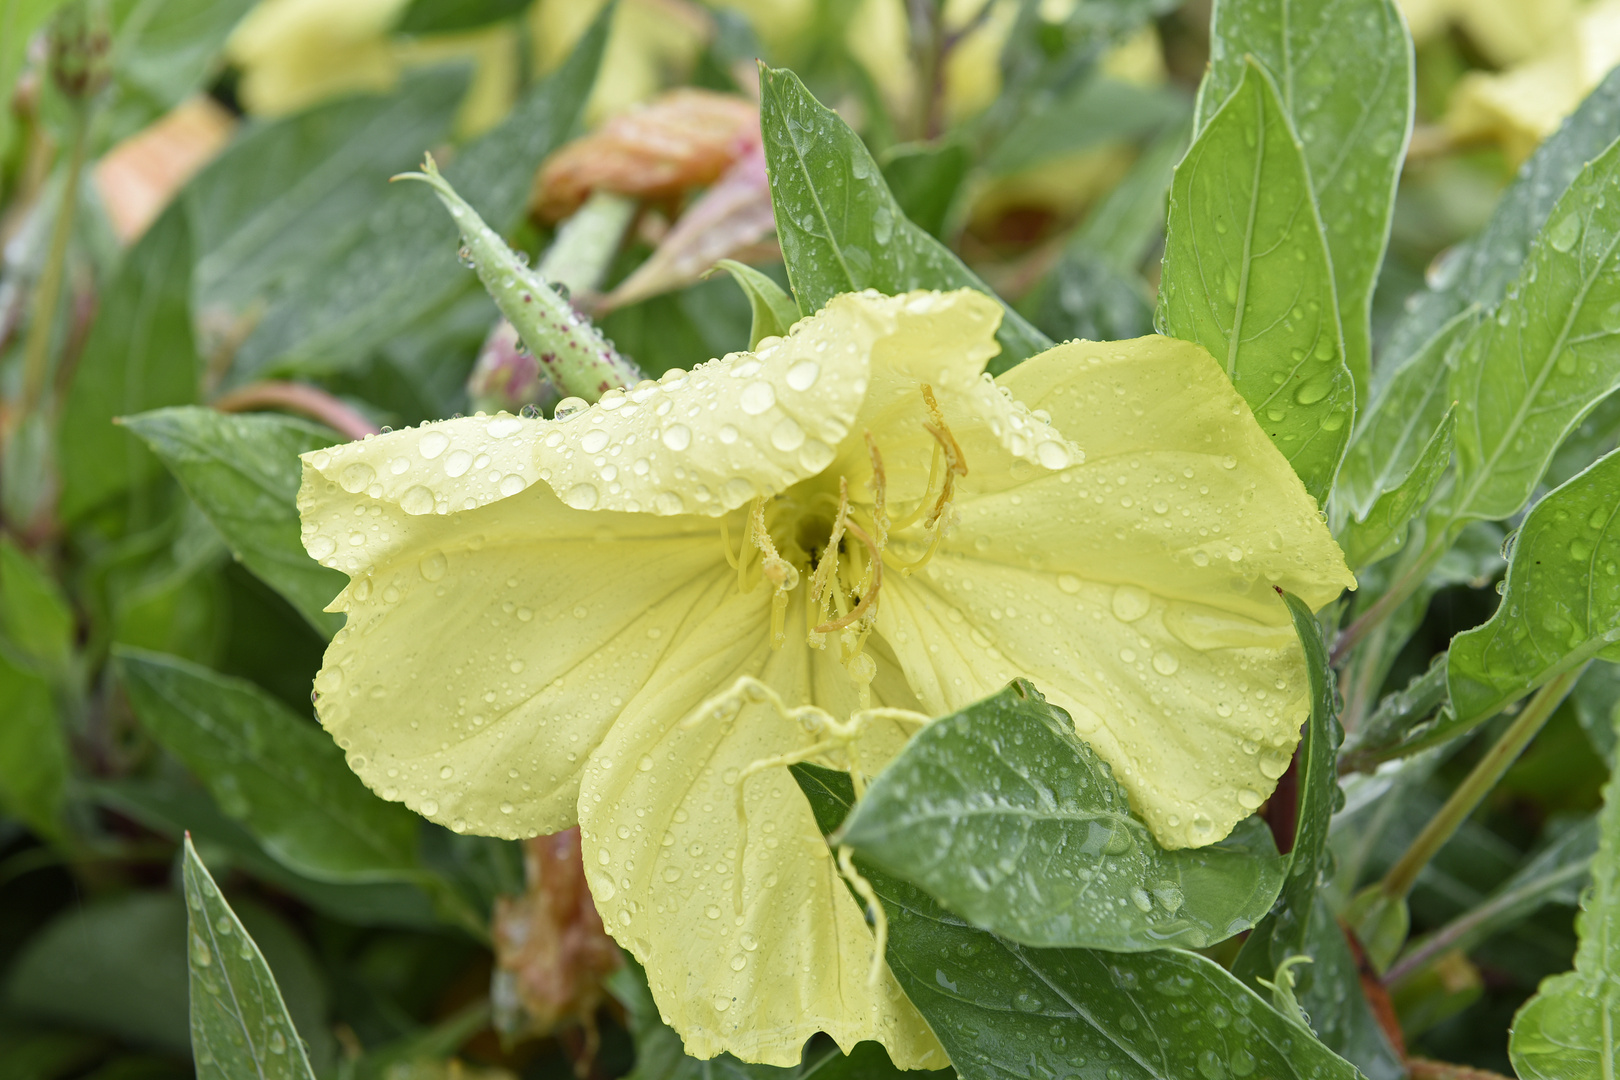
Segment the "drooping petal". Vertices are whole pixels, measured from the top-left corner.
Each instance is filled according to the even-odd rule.
[[[559,830],[575,823],[579,770],[620,711],[655,674],[686,628],[729,599],[768,612],[769,592],[764,587],[738,600],[735,571],[726,563],[717,523],[705,518],[586,513],[565,507],[544,483],[457,515],[409,515],[382,497],[344,491],[318,471],[312,454],[301,502],[319,529],[305,538],[325,563],[351,572],[351,583],[333,606],[348,613],[348,624],[335,636],[316,681],[318,713],[362,779],[377,792],[453,828],[512,838]],[[351,446],[324,466],[338,475],[362,461],[386,462],[397,446],[423,436],[402,432]],[[325,543],[344,524],[360,542]]]
[[[677,370],[625,393],[609,392],[599,403],[549,427],[538,445],[541,474],[568,504],[579,509],[718,516],[759,496],[770,496],[825,469],[845,436],[867,390],[869,358],[875,343],[893,332],[893,319],[851,297],[838,297],[817,314],[799,322],[788,337],[764,343],[757,354],[737,353],[700,365],[688,374]]]
[[[1118,343],[1070,343],[1030,360],[1001,379],[1024,404],[1051,412],[1056,426],[1082,443],[1086,463],[1061,471],[968,475],[959,499],[960,522],[922,573],[885,580],[878,625],[929,712],[956,708],[1023,674],[1074,716],[1078,732],[1110,762],[1137,810],[1167,847],[1201,846],[1222,838],[1270,792],[1289,759],[1309,707],[1303,657],[1275,588],[1286,588],[1318,608],[1355,583],[1308,495],[1211,358],[1195,345],[1156,337]]]
[[[880,1040],[901,1068],[940,1068],[947,1063],[941,1048],[885,968],[877,988],[867,984],[874,938],[832,859],[807,803],[784,766],[741,776],[752,763],[804,749],[816,737],[763,702],[729,715],[702,715],[688,724],[663,724],[670,702],[688,702],[687,711],[741,675],[753,675],[775,688],[790,705],[824,698],[823,687],[846,678],[833,655],[792,643],[777,652],[769,649],[768,617],[739,603],[717,610],[708,623],[718,641],[707,645],[693,634],[659,671],[667,677],[617,723],[591,760],[581,789],[580,814],[587,873],[606,927],[644,966],[661,1014],[683,1036],[688,1054],[705,1059],[727,1051],[745,1060],[785,1066],[798,1062],[804,1041],[823,1030],[847,1050],[863,1039]],[[874,732],[891,754],[904,740],[903,732]],[[737,817],[737,783],[744,782],[747,826]],[[802,594],[788,610],[789,625],[805,617]],[[728,655],[729,671],[713,659]]]

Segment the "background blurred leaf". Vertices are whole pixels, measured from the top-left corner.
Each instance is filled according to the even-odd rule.
[[[983,164],[991,175],[1009,175],[1032,169],[1053,159],[1111,142],[1141,139],[1184,119],[1190,108],[1182,91],[1168,87],[1146,87],[1098,75],[1086,80],[1065,95],[1027,110],[1005,135]]]
[[[434,317],[476,284],[457,260],[456,227],[433,198],[409,184],[385,189],[379,182],[367,220],[342,251],[333,251],[273,306],[239,351],[231,378],[240,383],[268,371],[327,372],[359,368],[382,342]],[[524,209],[535,170],[573,132],[596,77],[612,9],[605,8],[558,71],[528,92],[499,126],[458,153],[443,174],[497,231],[511,229]]]
[[[73,657],[74,637],[74,616],[57,583],[6,534],[0,534],[0,632],[11,648],[40,664],[45,671],[59,677],[68,671]]]
[[[298,454],[335,444],[342,438],[323,426],[290,417],[268,414],[233,415],[199,407],[176,407],[134,416],[125,423],[155,452],[217,528],[237,559],[283,596],[322,634],[329,637],[343,625],[344,616],[322,610],[346,585],[346,576],[315,562],[303,549],[295,500],[302,473]]]
[[[418,870],[415,841],[418,819],[401,806],[374,797],[350,771],[339,749],[322,729],[248,683],[173,658],[129,650],[118,653],[116,666],[141,722],[154,737],[203,781],[226,814],[242,823],[272,855],[295,872],[326,881],[377,881],[408,877]]]
[[[187,947],[191,1009],[190,1032],[199,1080],[240,1080],[245,1077],[261,1077],[265,1080],[314,1080],[314,1071],[276,980],[260,949],[219,891],[188,839],[184,844],[183,872],[187,907]]]
[[[1076,733],[1072,719],[1023,681],[920,730],[871,784],[837,837],[870,862],[923,890],[971,923],[1023,944],[1130,951],[1210,946],[1253,926],[1273,906],[1287,866],[1261,823],[1246,820],[1227,841],[1208,847],[1165,851],[1131,810],[1111,770]]]
[[[108,5],[112,24],[111,63],[113,82],[106,107],[108,135],[114,140],[130,134],[163,114],[200,89],[224,65],[220,54],[227,37],[253,4],[253,0],[114,0]]]
[[[121,265],[108,285],[63,407],[58,449],[62,478],[59,514],[71,521],[109,498],[150,478],[159,467],[151,454],[111,422],[117,417],[164,406],[197,401],[201,364],[193,335],[190,304],[193,249],[187,218],[181,205],[171,205],[124,256]]]
[[[408,34],[435,34],[469,30],[517,16],[529,7],[530,0],[411,0],[395,28],[397,32]]]
[[[1012,943],[951,916],[920,891],[858,861],[888,914],[889,930],[888,964],[905,992],[941,1040],[959,1076],[967,1080],[1002,1080],[1009,1060],[1032,1072],[1062,1073],[1097,1066],[1112,1067],[1120,1077],[1184,1080],[1190,1076],[1255,1075],[1275,1077],[1354,1078],[1356,1071],[1278,1013],[1219,965],[1196,954],[1172,949],[1142,953],[1114,953],[1081,949],[1039,949]],[[848,774],[802,765],[791,767],[824,832],[834,832],[854,801]],[[1106,1013],[1094,1003],[1109,1002]]]
[[[1620,207],[1610,197],[1620,179],[1619,140],[1585,167],[1558,201],[1495,318],[1486,318],[1462,346],[1452,375],[1451,394],[1462,405],[1457,435],[1457,481],[1447,506],[1451,519],[1508,517],[1525,506],[1555,450],[1579,419],[1620,383],[1620,365],[1613,363],[1614,340],[1620,331]]]
[[[25,821],[44,836],[57,836],[69,761],[67,742],[50,682],[18,667],[0,654],[0,807]]]
[[[1374,382],[1381,383],[1385,373],[1420,350],[1443,327],[1468,306],[1476,304],[1488,312],[1500,302],[1518,273],[1535,236],[1542,230],[1556,202],[1588,162],[1599,156],[1620,134],[1620,72],[1612,71],[1557,130],[1546,138],[1501,197],[1485,228],[1475,237],[1442,254],[1431,274],[1432,284],[1409,298],[1405,312],[1392,329],[1383,350],[1387,360]]]
[[[1397,184],[1414,114],[1413,50],[1402,15],[1392,0],[1217,0],[1211,18],[1209,70],[1198,91],[1198,127],[1202,128],[1244,79],[1248,57],[1259,61],[1276,81],[1282,102],[1300,139],[1332,264],[1347,365],[1356,382],[1358,402],[1366,402],[1371,368],[1370,313],[1372,294],[1387,244]]]
[[[256,316],[255,306],[299,285],[301,279],[355,242],[389,177],[418,163],[423,149],[445,140],[467,82],[464,72],[438,70],[407,77],[396,94],[342,100],[248,129],[187,186],[184,195],[196,245],[195,296],[200,313]]]
[[[22,72],[31,38],[43,27],[54,12],[65,4],[68,0],[10,0],[0,10],[0,86],[9,87],[15,86]],[[8,152],[15,120],[12,109],[0,109],[0,153]]]
[[[1345,362],[1331,267],[1302,152],[1271,79],[1252,61],[1236,91],[1210,120],[1174,172],[1158,319],[1165,333],[1202,344],[1222,364],[1261,425],[1319,502],[1325,500],[1342,458],[1354,410],[1354,387]]]
[[[769,168],[777,228],[795,297],[803,314],[817,312],[833,295],[871,287],[892,294],[920,288],[949,289],[967,286],[994,295],[951,251],[904,217],[871,155],[842,119],[815,100],[792,71],[764,68],[761,80],[761,126]],[[1004,350],[989,363],[995,373],[1051,346],[1051,341],[1009,308],[996,335]]]
[[[1620,661],[1620,531],[1614,527],[1620,514],[1620,453],[1612,454],[1544,498],[1527,516],[1514,542],[1501,605],[1489,622],[1454,637],[1447,671],[1453,720],[1428,736],[1427,742],[1460,732],[1558,674],[1595,656]]]
[[[948,216],[972,164],[969,149],[959,140],[948,139],[931,143],[911,143],[892,147],[882,158],[882,176],[906,218],[931,235],[942,239]]]
[[[1592,890],[1583,897],[1578,922],[1580,944],[1574,960],[1574,970],[1543,982],[1536,996],[1514,1017],[1508,1048],[1516,1071],[1521,1080],[1570,1080],[1577,1077],[1596,1077],[1611,1069],[1620,1047],[1620,1002],[1611,990],[1620,972],[1620,858],[1615,849],[1620,840],[1620,777],[1617,773],[1605,786],[1604,807],[1599,818],[1600,842],[1591,866]]]

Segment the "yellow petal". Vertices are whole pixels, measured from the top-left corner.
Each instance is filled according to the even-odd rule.
[[[1070,343],[1027,362],[1001,378],[1025,404],[1050,411],[1058,428],[1080,435],[1088,457],[1082,466],[1025,477],[968,475],[958,503],[961,520],[924,572],[885,580],[878,624],[928,712],[947,712],[995,690],[1016,674],[1026,676],[1075,717],[1077,730],[1110,763],[1137,810],[1166,847],[1200,846],[1222,838],[1271,791],[1291,754],[1309,707],[1303,656],[1274,587],[1286,588],[1318,608],[1355,583],[1308,495],[1208,354],[1193,344],[1152,337],[1118,343]]]
[[[387,532],[360,546],[365,562],[334,606],[350,617],[330,646],[316,684],[320,719],[347,753],[350,765],[373,790],[451,828],[511,838],[558,830],[574,823],[579,772],[610,724],[648,682],[691,621],[736,596],[735,572],[725,561],[717,527],[707,519],[585,513],[565,507],[543,483],[517,495],[457,515],[412,517],[367,496],[351,496],[357,528],[382,521]],[[741,599],[766,612],[770,594],[761,589]]]
[[[891,318],[850,296],[834,298],[821,312],[798,323],[788,337],[762,342],[758,354],[738,353],[700,365],[689,373],[676,370],[627,392],[609,391],[600,402],[548,428],[539,446],[541,474],[569,505],[579,509],[718,516],[761,495],[772,495],[825,469],[845,436],[867,390],[869,358],[875,342],[894,331]]]
[[[830,654],[793,645],[775,652],[768,647],[768,615],[735,602],[713,615],[714,637],[691,636],[660,670],[664,682],[617,723],[591,760],[581,791],[580,816],[586,871],[605,926],[643,964],[660,1011],[698,1059],[729,1052],[745,1060],[789,1067],[798,1062],[805,1039],[823,1030],[847,1050],[865,1038],[880,1041],[901,1068],[939,1068],[947,1064],[943,1050],[885,968],[875,989],[867,984],[874,938],[839,874],[807,803],[785,766],[758,772],[746,779],[747,839],[736,811],[736,784],[751,763],[805,748],[815,737],[762,702],[718,717],[703,709],[693,723],[668,723],[671,703],[693,707],[740,675],[757,675],[793,705],[814,699],[819,685],[844,678]],[[789,622],[805,618],[801,600],[788,609]],[[892,753],[904,734],[886,740]],[[742,877],[739,907],[735,875]]]
[[[948,292],[918,291],[890,298],[866,292],[839,298],[893,320],[895,332],[877,342],[872,351],[870,385],[852,430],[831,471],[846,476],[854,486],[865,486],[871,470],[864,433],[873,433],[883,458],[891,503],[922,498],[937,443],[924,426],[932,419],[921,392],[924,385],[930,389],[952,433],[967,454],[969,470],[1005,471],[1016,460],[1049,468],[1066,466],[1080,456],[1078,449],[1021,404],[1001,392],[983,373],[986,362],[1000,350],[994,335],[1003,314],[1000,304],[981,292],[965,289]]]
[[[534,447],[547,422],[506,416],[476,417],[431,423],[303,455],[304,477],[298,498],[305,548],[321,563],[353,575],[409,546],[436,515],[448,525],[449,535],[461,529],[454,515],[519,494],[541,478]]]

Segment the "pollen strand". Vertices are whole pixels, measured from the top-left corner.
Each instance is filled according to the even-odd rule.
[[[884,968],[888,933],[888,926],[886,914],[870,882],[855,869],[852,858],[852,848],[842,844],[837,850],[837,865],[841,874],[864,903],[873,928],[874,950],[868,977],[869,986],[876,987],[880,984]]]

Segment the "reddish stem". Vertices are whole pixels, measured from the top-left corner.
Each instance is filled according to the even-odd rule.
[[[233,413],[273,409],[289,411],[317,420],[354,441],[381,430],[362,414],[332,395],[312,385],[287,381],[263,381],[251,384],[223,395],[212,402],[212,407],[219,411]]]

